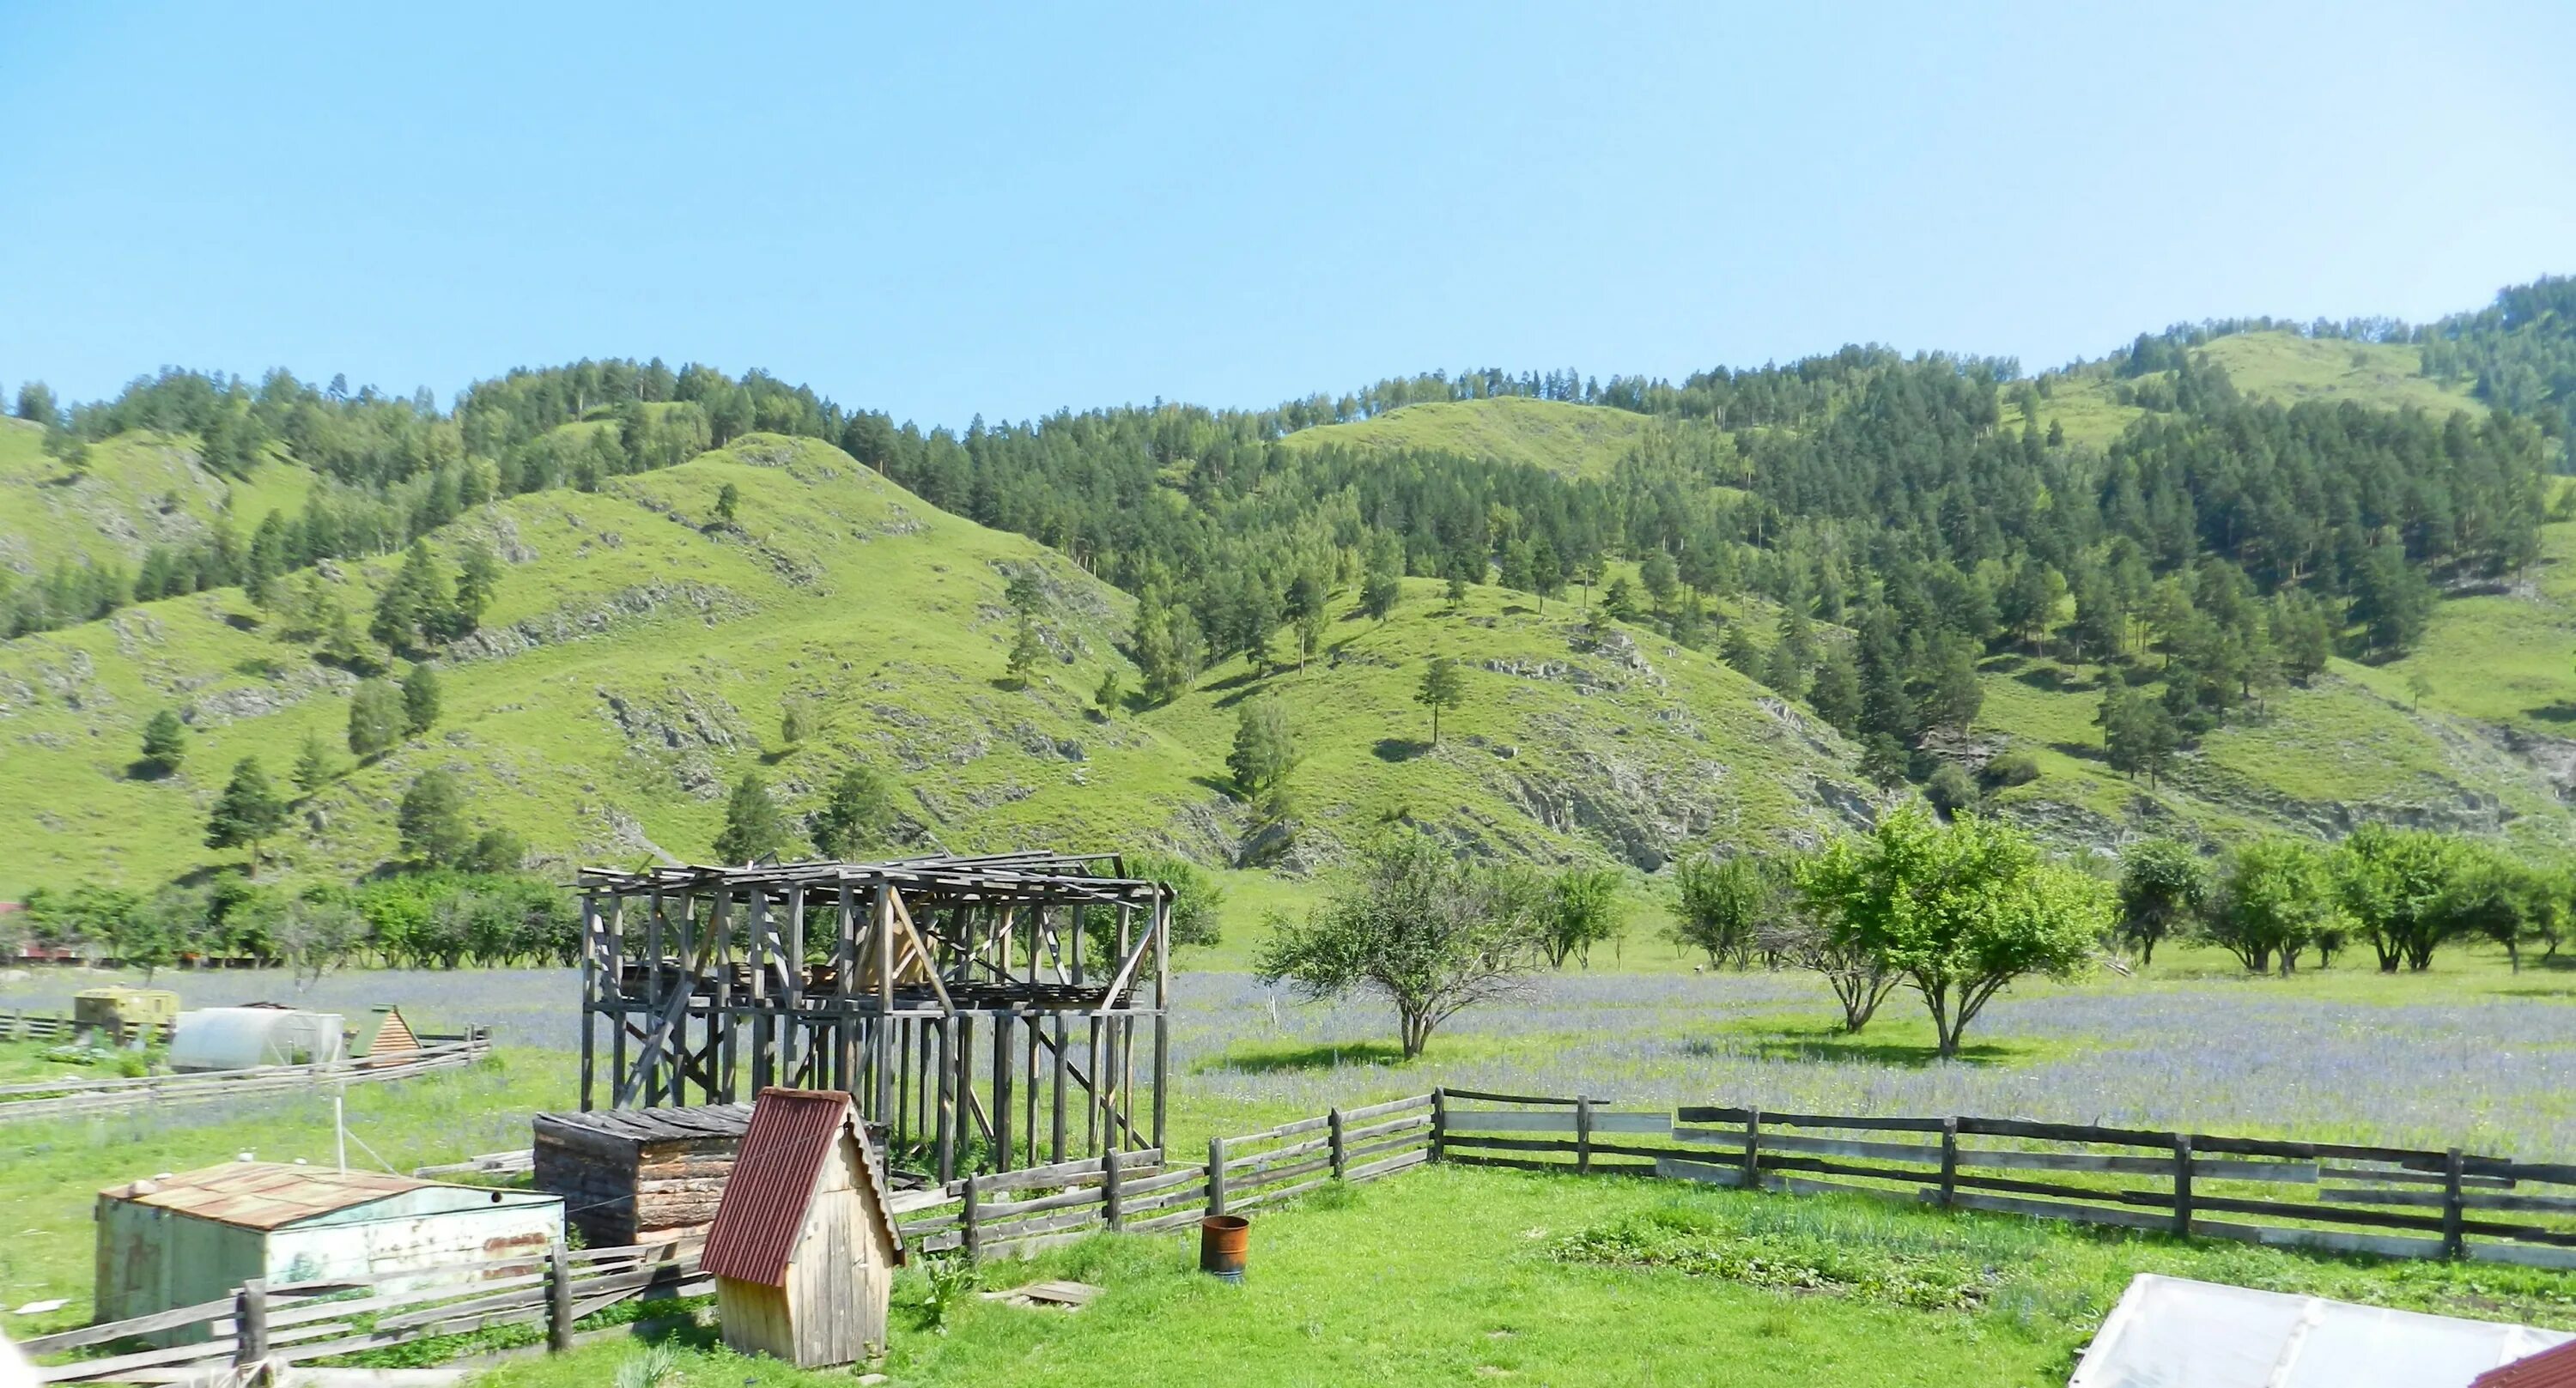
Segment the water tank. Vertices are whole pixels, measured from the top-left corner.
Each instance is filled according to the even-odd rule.
[[[337,1014],[259,1007],[198,1009],[180,1014],[169,1057],[172,1069],[183,1072],[243,1069],[266,1065],[336,1062],[344,1058],[344,1020]]]

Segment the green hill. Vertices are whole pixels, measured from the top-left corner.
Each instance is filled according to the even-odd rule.
[[[1499,396],[1484,399],[1407,405],[1364,420],[1300,430],[1287,436],[1289,446],[1303,448],[1336,446],[1366,451],[1419,451],[1533,465],[1565,477],[1602,476],[1659,422],[1631,411],[1518,396]]]
[[[2191,350],[2225,370],[2240,393],[2289,405],[2305,400],[2348,401],[2378,409],[2420,408],[2439,416],[2460,408],[2482,415],[2486,409],[2465,383],[2444,384],[2423,374],[2423,349],[2413,345],[2308,337],[2285,331],[2228,333]],[[2118,397],[2125,382],[2104,364],[2091,364],[2054,374],[2038,419],[2059,424],[2070,441],[2104,447],[2148,411]],[[2006,422],[2018,426],[2024,421],[2017,406],[2006,410]]]
[[[182,548],[209,536],[217,519],[228,517],[244,536],[271,508],[294,514],[316,482],[309,469],[273,458],[255,465],[247,478],[228,478],[201,465],[193,437],[136,430],[92,445],[86,465],[77,471],[42,452],[43,430],[25,421],[0,418],[0,570],[36,576],[63,559],[119,564],[130,571],[153,545]]]
[[[410,779],[434,766],[460,774],[478,827],[510,827],[548,858],[706,858],[731,781],[754,768],[798,811],[855,755],[895,775],[913,832],[951,848],[1164,843],[1220,864],[1252,851],[1306,864],[1381,817],[1408,815],[1468,843],[1546,858],[1606,855],[1647,866],[1715,832],[1808,840],[1865,803],[1837,737],[1706,657],[1615,626],[1597,634],[1562,602],[1541,614],[1516,596],[1482,588],[1457,612],[1420,580],[1386,623],[1346,617],[1306,671],[1220,667],[1167,707],[1102,720],[1086,707],[1105,664],[1116,663],[1131,601],[1038,545],[937,511],[819,442],[753,434],[677,468],[614,479],[595,494],[560,488],[484,507],[436,534],[439,545],[479,536],[507,561],[496,607],[441,660],[445,709],[436,727],[303,801],[281,857],[290,874],[364,873],[395,853],[392,813]],[[0,799],[30,808],[0,894],[91,875],[148,884],[240,858],[201,847],[204,815],[237,757],[257,755],[280,782],[308,733],[340,747],[354,675],[316,660],[311,642],[227,589],[125,608],[109,619],[0,646]],[[1304,830],[1293,843],[1247,842],[1249,819],[1223,786],[1239,700],[1274,690],[1295,708],[1309,759],[1296,782]],[[1041,575],[1050,661],[1024,690],[1001,678],[1013,629],[1002,588],[1015,572]],[[1432,750],[1411,690],[1431,653],[1469,660],[1471,697]],[[192,728],[186,763],[166,780],[133,768],[142,723],[160,707],[178,708]],[[363,614],[398,559],[328,568],[344,607]],[[811,701],[821,730],[784,747],[778,713],[791,694]],[[715,520],[716,494],[737,488],[737,524]]]

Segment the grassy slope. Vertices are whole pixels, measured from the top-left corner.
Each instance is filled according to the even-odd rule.
[[[1498,397],[1483,400],[1413,404],[1364,421],[1305,430],[1288,436],[1291,446],[1337,446],[1371,449],[1413,449],[1508,461],[1525,461],[1568,476],[1601,476],[1654,424],[1646,417],[1626,411],[1516,397]]]
[[[2441,416],[2455,409],[2484,410],[2464,385],[2445,385],[2420,374],[2420,351],[2413,346],[2304,338],[2284,331],[2226,335],[2196,350],[2226,369],[2239,392],[2290,404],[2305,400],[2350,401],[2383,409],[2418,407]],[[2107,369],[2095,368],[2057,379],[2040,417],[2060,423],[2070,441],[2101,447],[2111,442],[2146,411],[2116,402]],[[2004,422],[2018,426],[2022,412],[2007,404]]]
[[[1649,644],[1649,670],[1573,649],[1572,609],[1555,603],[1544,617],[1486,589],[1452,614],[1429,582],[1413,584],[1395,621],[1339,623],[1331,657],[1257,681],[1233,664],[1165,708],[1099,720],[1086,707],[1105,663],[1116,662],[1129,602],[1035,544],[940,513],[822,444],[756,435],[677,469],[619,479],[595,495],[566,489],[513,499],[458,521],[512,561],[482,633],[450,654],[438,727],[311,797],[279,852],[294,872],[359,873],[393,854],[392,810],[410,778],[435,765],[465,776],[478,823],[509,826],[545,853],[615,861],[708,855],[731,781],[757,767],[793,810],[810,806],[851,755],[865,755],[907,784],[910,815],[953,849],[1166,842],[1221,862],[1248,826],[1222,789],[1237,702],[1254,682],[1275,686],[1298,704],[1310,761],[1297,784],[1320,840],[1346,837],[1394,806],[1473,838],[1552,858],[1608,850],[1641,863],[1715,829],[1811,837],[1821,818],[1804,789],[1836,780],[1845,755],[1828,733],[1814,743],[1753,703],[1757,690],[1705,657]],[[128,608],[108,621],[15,642],[0,654],[0,797],[33,808],[21,848],[0,871],[0,894],[93,874],[148,884],[228,859],[199,847],[204,814],[236,759],[253,754],[281,781],[308,732],[340,746],[352,677],[322,664],[232,589]],[[1422,661],[1434,652],[1518,662],[1526,677],[1477,670],[1448,746],[1418,753],[1421,713],[1409,701]],[[1000,597],[1009,569],[1031,563],[1049,575],[1051,660],[1026,690],[1001,680],[1012,624]],[[195,730],[180,774],[154,781],[130,774],[142,722],[164,705],[183,709]],[[340,597],[360,621],[395,559],[343,567]],[[792,749],[780,745],[778,710],[791,692],[814,699],[823,729]],[[713,524],[715,494],[730,481],[742,494],[738,526]]]
[[[260,464],[247,479],[224,478],[198,465],[193,437],[134,432],[92,445],[89,466],[79,479],[41,449],[42,430],[13,419],[0,421],[0,569],[39,574],[65,557],[120,562],[130,569],[152,543],[181,546],[204,536],[218,517],[228,515],[244,540],[269,509],[296,514],[314,483],[313,473],[295,464],[273,460]]]

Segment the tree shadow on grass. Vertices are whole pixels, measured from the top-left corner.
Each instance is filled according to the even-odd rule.
[[[2558,723],[2576,722],[2576,701],[2560,700],[2527,710],[2528,716],[2543,721]]]
[[[1380,739],[1374,744],[1373,751],[1380,760],[1392,763],[1398,763],[1415,758],[1431,750],[1429,742],[1407,738],[1390,737]]]
[[[1391,1066],[1406,1063],[1400,1045],[1386,1041],[1333,1042],[1266,1050],[1248,1054],[1227,1054],[1212,1059],[1199,1066],[1202,1073],[1268,1074],[1332,1069],[1350,1066]]]
[[[1830,1028],[1789,1029],[1742,1039],[1732,1045],[1715,1041],[1695,1041],[1684,1044],[1684,1052],[1699,1055],[1744,1054],[1763,1060],[1809,1063],[1868,1064],[1920,1069],[1940,1061],[1935,1045],[1875,1040]],[[1991,1067],[2020,1058],[2012,1047],[1995,1043],[1964,1043],[1954,1061],[1965,1064]]]
[[[2074,759],[2100,764],[2107,767],[2109,763],[2107,749],[2095,745],[2065,741],[2052,741],[2048,745],[2052,750]]]

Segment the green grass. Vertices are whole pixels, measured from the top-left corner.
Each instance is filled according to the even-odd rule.
[[[2420,408],[2440,417],[2460,409],[2482,414],[2484,408],[2463,384],[2445,384],[2422,375],[2420,350],[2412,346],[2307,338],[2283,331],[2228,334],[2194,350],[2225,369],[2240,393],[2283,403],[2349,401],[2380,409]],[[2146,411],[2118,403],[2107,368],[2094,367],[2057,378],[2039,417],[2059,423],[2070,441],[2104,448]],[[2007,407],[2004,421],[2018,428],[2022,421],[2020,410]]]
[[[1437,1166],[1256,1216],[1248,1281],[1231,1287],[1197,1274],[1184,1236],[1102,1236],[1031,1262],[988,1265],[987,1286],[1066,1276],[1103,1285],[1103,1296],[1075,1314],[969,1301],[941,1334],[930,1329],[919,1270],[898,1279],[886,1371],[897,1384],[1219,1382],[1250,1385],[1465,1383],[1492,1379],[1554,1384],[1840,1383],[1875,1388],[2058,1384],[2131,1275],[2148,1270],[2446,1313],[2576,1325],[2565,1278],[2497,1270],[2323,1259],[2265,1249],[2085,1231],[2012,1219],[1941,1215],[1848,1198],[1756,1195],[1642,1180],[1525,1175]],[[682,1383],[698,1385],[847,1383],[848,1370],[803,1373],[721,1351],[712,1328],[680,1329]],[[511,1362],[477,1380],[490,1388],[537,1388],[602,1382],[637,1348],[614,1342],[558,1359]]]
[[[1613,465],[1651,431],[1666,426],[1631,411],[1512,396],[1409,405],[1366,420],[1303,430],[1287,436],[1289,446],[1431,451],[1505,462],[1526,462],[1567,477],[1606,476]]]

